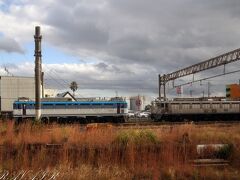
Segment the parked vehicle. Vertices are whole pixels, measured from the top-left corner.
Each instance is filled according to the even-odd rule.
[[[128,112],[127,116],[130,118],[134,118],[135,116],[134,112]]]
[[[137,117],[144,118],[148,118],[150,116],[150,112],[139,112],[137,115]]]

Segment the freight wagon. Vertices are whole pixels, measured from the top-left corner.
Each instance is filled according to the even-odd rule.
[[[212,100],[205,100],[199,101],[201,100],[193,101],[185,100],[177,101],[179,100],[165,101],[155,100],[157,101],[152,102],[151,117],[153,120],[158,121],[164,120],[171,121],[175,121],[194,120],[198,121],[211,120],[240,120],[240,101]]]

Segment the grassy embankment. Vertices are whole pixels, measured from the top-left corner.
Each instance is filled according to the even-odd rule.
[[[40,169],[46,170],[56,170],[60,172],[59,177],[63,178],[74,179],[139,179],[143,178],[148,179],[153,179],[157,178],[164,179],[183,179],[188,178],[193,179],[206,178],[210,179],[229,178],[240,178],[240,125],[228,127],[212,126],[181,125],[177,126],[161,126],[155,129],[120,129],[110,125],[106,125],[99,127],[92,126],[87,128],[79,125],[34,125],[28,123],[15,126],[13,122],[0,123],[0,170],[8,170],[12,172],[16,172],[23,169],[25,170],[29,169],[36,171]],[[194,167],[189,161],[200,157],[196,151],[196,144],[209,144],[212,143],[218,143],[230,144],[232,148],[226,150],[221,154],[217,154],[218,158],[224,158],[230,161],[230,165],[226,167],[216,168],[217,167],[198,168]]]

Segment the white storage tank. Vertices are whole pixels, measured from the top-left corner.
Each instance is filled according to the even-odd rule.
[[[130,97],[130,110],[136,111],[140,111],[144,110],[145,106],[145,97],[143,96],[139,96],[141,95],[137,96]]]

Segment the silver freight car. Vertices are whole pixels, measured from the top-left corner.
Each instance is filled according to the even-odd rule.
[[[178,101],[180,100],[164,101],[157,100],[152,103],[151,116],[155,121],[166,120],[172,121],[195,120],[200,120],[198,121],[205,120],[240,120],[240,101],[235,101],[207,100],[200,100],[194,101],[184,100]]]

